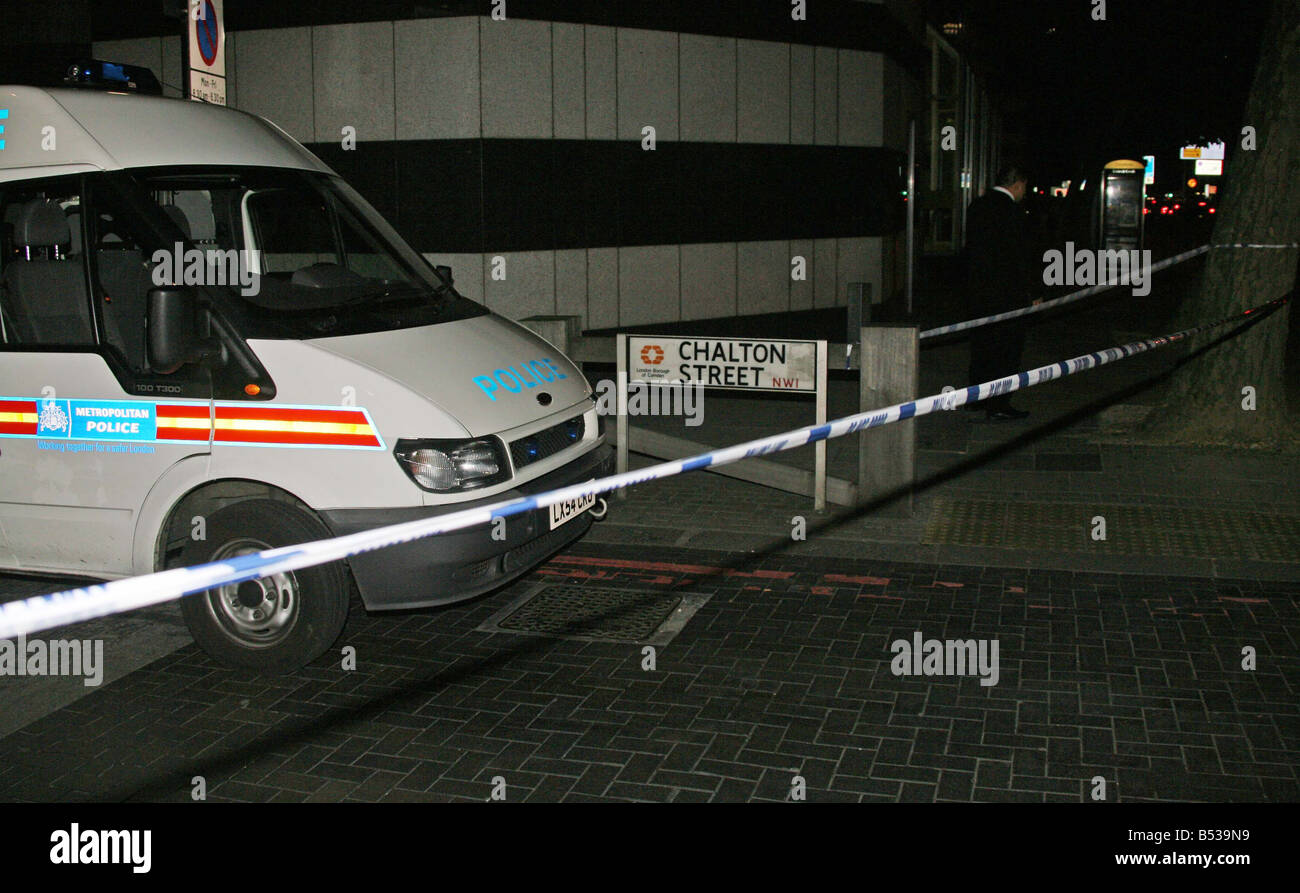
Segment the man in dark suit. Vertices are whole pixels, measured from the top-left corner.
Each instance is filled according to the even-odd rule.
[[[1035,282],[1032,248],[1026,217],[1020,203],[1027,189],[1027,176],[1019,165],[1006,165],[997,172],[993,187],[970,203],[967,214],[967,253],[969,310],[972,317],[984,316],[1022,307],[1027,303]],[[977,384],[1019,372],[1026,331],[1024,318],[973,328],[970,335],[969,384]],[[977,410],[982,404],[989,419],[1000,421],[1024,419],[1029,413],[1012,407],[1009,393],[967,407]]]

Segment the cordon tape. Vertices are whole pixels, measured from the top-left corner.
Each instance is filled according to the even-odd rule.
[[[918,339],[928,339],[1053,309],[1128,283],[1124,278],[1112,278],[1106,282],[1083,288],[1057,298],[1043,301],[1038,304],[925,330],[919,334]],[[1170,257],[1151,265],[1149,272],[1155,273],[1208,252],[1212,249],[1287,249],[1300,247],[1300,243],[1278,244],[1238,243],[1223,243],[1212,245],[1203,245]]]
[[[0,604],[0,639],[9,639],[72,623],[162,603],[221,586],[313,566],[447,532],[468,528],[588,495],[604,493],[689,472],[779,452],[987,399],[1104,365],[1177,342],[1213,328],[1275,310],[1290,300],[1290,294],[1213,323],[1080,356],[984,383],[777,434],[701,454],[513,500],[328,539],[262,551],[217,562],[158,572]]]

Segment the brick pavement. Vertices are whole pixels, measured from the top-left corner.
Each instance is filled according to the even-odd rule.
[[[1107,780],[1109,800],[1299,800],[1296,636],[1300,631],[1293,586],[1276,583],[915,564],[773,554],[728,558],[719,552],[584,543],[509,589],[464,605],[399,615],[353,615],[342,643],[357,648],[358,670],[342,672],[336,655],[281,679],[251,678],[218,667],[191,645],[0,740],[0,800],[188,800],[192,776],[204,776],[211,801],[408,801],[487,800],[495,777],[505,779],[507,800],[775,801],[789,799],[794,775],[805,778],[808,801],[1081,801],[1098,774]],[[707,593],[711,598],[646,672],[639,646],[476,632],[477,626],[536,581]],[[987,688],[974,679],[892,675],[890,643],[920,630],[926,638],[998,638],[1001,681]],[[1241,670],[1241,648],[1258,650],[1258,670]]]

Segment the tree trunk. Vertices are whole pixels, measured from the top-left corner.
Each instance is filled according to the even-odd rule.
[[[1228,136],[1231,191],[1217,215],[1211,244],[1238,243],[1288,244],[1300,241],[1300,0],[1275,0],[1242,124],[1255,128],[1256,149],[1243,148],[1243,135]],[[1284,375],[1289,317],[1291,304],[1227,341],[1190,358],[1173,377],[1165,403],[1139,432],[1139,438],[1155,442],[1293,448],[1297,440],[1296,419],[1288,411]],[[1198,294],[1184,304],[1179,317],[1190,325],[1214,321],[1281,296],[1295,287],[1300,249],[1214,248],[1208,256]],[[1187,350],[1193,353],[1231,329],[1227,326],[1193,339]],[[1255,410],[1245,409],[1248,388],[1254,388]]]

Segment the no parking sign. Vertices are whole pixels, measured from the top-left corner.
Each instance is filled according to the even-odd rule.
[[[225,37],[223,19],[223,0],[190,0],[187,24],[191,99],[222,105],[226,105]]]

